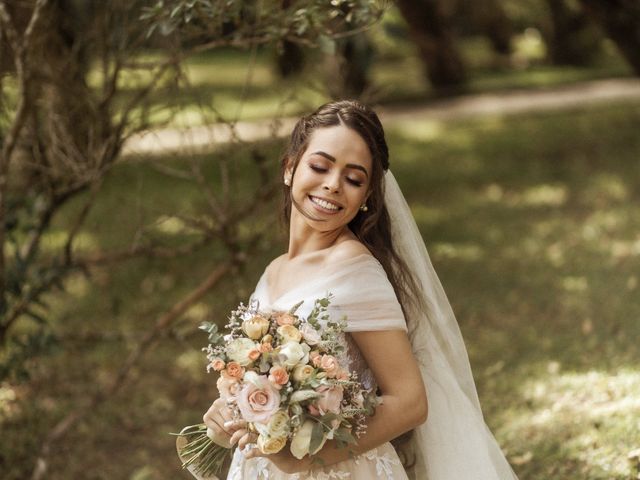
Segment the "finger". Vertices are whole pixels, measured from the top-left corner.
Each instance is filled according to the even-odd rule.
[[[232,446],[229,442],[229,436],[224,433],[218,432],[211,428],[207,428],[206,435],[215,443],[226,448],[230,448]]]
[[[238,430],[241,429],[249,430],[248,425],[248,423],[244,420],[229,420],[224,423],[223,426],[226,429],[233,432]]]
[[[248,444],[252,444],[256,443],[257,439],[257,435],[250,433],[246,433],[239,439],[238,443],[238,447],[242,449],[244,449]]]
[[[230,439],[230,444],[233,445],[237,442],[245,435],[249,432],[248,431],[244,429],[239,429],[241,430],[238,430],[234,433],[233,434]]]
[[[248,444],[246,448],[243,450],[241,450],[243,454],[246,459],[257,457],[267,457],[267,455],[262,453],[258,447],[254,444]]]

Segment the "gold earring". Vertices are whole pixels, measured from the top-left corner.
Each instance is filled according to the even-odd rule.
[[[359,209],[360,211],[367,212],[368,210],[368,206],[367,208],[366,202],[365,204],[361,205]]]

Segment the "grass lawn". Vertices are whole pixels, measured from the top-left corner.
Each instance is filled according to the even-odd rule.
[[[485,416],[522,480],[624,480],[638,473],[626,455],[640,444],[640,355],[640,273],[640,102],[567,111],[458,121],[397,124],[388,128],[392,169],[407,196],[466,339]],[[68,293],[54,298],[51,318],[62,343],[57,354],[33,362],[33,382],[23,386],[0,385],[0,466],[5,480],[28,478],[34,449],[49,427],[90,392],[111,380],[133,342],[152,326],[157,316],[198,283],[214,267],[221,252],[213,249],[170,261],[135,260],[112,269],[96,269],[90,281],[78,275],[67,281]],[[264,266],[281,248],[281,234],[274,226],[253,262],[198,304],[134,371],[134,381],[116,398],[101,407],[55,446],[49,479],[111,479],[150,480],[191,478],[180,469],[169,432],[199,421],[215,394],[214,378],[204,372],[203,336],[196,327],[205,317],[223,322],[228,309],[248,297]],[[122,163],[113,170],[82,237],[83,246],[109,248],[129,243],[140,220],[149,226],[143,234],[173,244],[190,240],[189,233],[177,226],[170,214],[205,211],[207,205],[191,184],[166,177],[144,163]],[[220,157],[231,160],[241,181],[232,185],[243,196],[258,182],[242,150],[235,149],[200,158],[210,182],[218,182],[215,164]],[[81,205],[75,202],[57,221],[48,241],[55,246]],[[245,229],[276,223],[276,200]],[[281,144],[262,144],[259,149],[275,162]],[[180,168],[183,159],[163,160]]]

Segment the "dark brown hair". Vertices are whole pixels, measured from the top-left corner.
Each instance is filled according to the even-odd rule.
[[[389,169],[389,153],[382,125],[376,113],[369,107],[355,100],[342,100],[324,104],[311,114],[300,118],[293,130],[281,162],[283,177],[289,166],[294,174],[300,160],[308,145],[310,137],[316,129],[344,125],[359,134],[369,148],[372,159],[372,168],[366,212],[360,211],[348,225],[350,229],[382,265],[404,310],[404,305],[416,298],[417,287],[405,264],[394,250],[391,236],[389,215],[384,202],[384,173]],[[291,208],[290,187],[285,185],[283,214],[285,225],[290,222]]]

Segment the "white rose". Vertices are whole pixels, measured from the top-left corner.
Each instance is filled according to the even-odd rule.
[[[308,363],[310,347],[307,345],[291,341],[286,343],[281,347],[279,352],[282,358],[281,360],[283,365],[288,368],[291,369],[299,363],[305,364]]]
[[[232,360],[243,366],[249,365],[252,361],[249,357],[249,352],[257,348],[256,343],[247,338],[238,338],[229,343],[226,349],[227,356]]]
[[[318,344],[321,340],[321,336],[320,332],[307,323],[306,323],[300,327],[300,331],[306,343],[313,346]]]
[[[323,436],[322,442],[321,442],[319,447],[313,451],[309,451],[312,433],[315,422],[307,420],[297,431],[293,436],[290,447],[291,453],[298,459],[302,459],[307,454],[313,455],[321,449],[326,441],[326,436]]]

